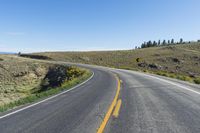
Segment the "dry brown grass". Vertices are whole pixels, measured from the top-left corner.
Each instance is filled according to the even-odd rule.
[[[0,55],[0,59],[2,59],[0,62],[0,112],[2,112],[17,106],[28,103],[33,102],[39,99],[47,97],[74,86],[81,82],[82,82],[91,76],[91,72],[87,70],[76,67],[63,65],[64,64],[53,63],[37,60],[33,60],[26,58],[22,58],[15,55]]]
[[[4,60],[0,61],[0,105],[8,103],[14,100],[17,100],[23,97],[25,97],[29,94],[31,90],[39,85],[41,81],[44,77],[47,72],[49,66],[51,66],[50,64],[37,62],[38,61],[30,61],[18,58],[14,57],[16,56],[6,55],[0,55],[0,58]]]
[[[144,70],[157,71],[159,70],[155,69],[154,69],[150,67],[142,68],[144,67],[139,67],[137,62],[136,61],[137,57],[141,59],[141,62],[145,62],[147,64],[156,64],[157,66],[161,66],[161,70],[166,72],[180,74],[188,76],[196,76],[196,77],[200,76],[200,43],[194,43],[196,44],[174,45],[175,46],[157,47],[149,48],[133,50],[111,51],[78,52],[57,52],[35,53],[37,54],[47,56],[55,60],[57,60],[75,62],[91,64],[106,66],[119,68]]]

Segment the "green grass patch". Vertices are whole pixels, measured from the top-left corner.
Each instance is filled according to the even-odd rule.
[[[190,76],[177,75],[177,77],[176,78],[180,80],[192,82],[190,81],[193,81],[192,78],[188,77]]]
[[[2,106],[0,106],[0,112],[2,112],[6,111],[10,109],[12,109],[18,106],[23,105],[28,103],[32,103],[43,99],[63,91],[71,88],[77,85],[78,84],[83,82],[90,77],[91,77],[92,73],[88,70],[86,70],[84,74],[81,76],[65,82],[59,87],[53,88],[48,88],[48,90],[44,91],[43,91],[39,93],[30,94],[30,95],[24,98],[22,98],[18,100]]]
[[[194,79],[194,83],[199,84],[200,84],[200,77]]]
[[[157,71],[159,72],[152,72],[155,74],[163,76],[170,77],[169,73],[161,71]]]
[[[142,72],[149,73],[149,71],[145,69],[146,70],[142,70],[144,71]]]

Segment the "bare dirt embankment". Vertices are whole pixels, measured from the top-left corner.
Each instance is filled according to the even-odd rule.
[[[42,62],[34,60],[20,58],[14,55],[0,55],[0,106],[2,111],[3,111],[10,108],[15,106],[16,103],[16,105],[20,105],[27,102],[25,101],[28,96],[30,98],[27,100],[33,101],[38,98],[36,96],[40,97],[47,96],[49,92],[50,95],[58,92],[58,90],[50,92],[49,90],[59,87],[63,87],[63,84],[68,85],[68,87],[72,86],[79,82],[81,80],[83,80],[88,77],[88,74],[85,76],[86,70],[75,67],[73,67],[62,65]],[[8,104],[13,103],[12,106]],[[4,104],[6,109],[3,108]],[[81,78],[79,77],[84,77],[84,78],[79,79]],[[21,102],[16,102],[16,101],[20,101]],[[45,91],[45,95],[43,94]]]

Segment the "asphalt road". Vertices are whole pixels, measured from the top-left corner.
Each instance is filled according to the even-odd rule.
[[[1,117],[16,110],[11,111],[0,115],[0,129],[0,133],[73,133],[95,133],[102,123],[103,120],[116,94],[118,83],[113,73],[117,74],[122,82],[120,93],[118,99],[121,99],[121,105],[118,111],[119,115],[115,118],[112,114],[106,123],[105,133],[200,133],[200,88],[199,86],[168,78],[123,70],[111,69],[102,67],[82,65],[88,67],[94,72],[94,76],[86,83],[68,92],[46,101],[13,114],[3,118]]]
[[[200,87],[195,85],[185,83],[174,80],[169,80],[166,78],[154,77],[139,73],[135,72],[123,72],[118,72],[123,82],[121,92],[120,98],[122,99],[122,104],[119,116],[118,118],[112,118],[107,125],[106,132],[113,133],[200,133],[200,92],[199,94]]]

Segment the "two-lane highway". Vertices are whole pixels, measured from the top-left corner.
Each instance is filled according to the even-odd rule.
[[[200,133],[200,86],[162,77],[124,70],[113,69],[102,67],[87,65],[80,65],[89,68],[94,72],[94,77],[84,84],[66,93],[11,115],[3,118],[0,117],[0,133],[27,133],[31,132],[36,133],[82,133],[96,133],[100,127],[105,124],[104,132],[109,133]],[[117,74],[121,81],[121,88],[119,94],[116,99],[119,83],[114,74]],[[115,103],[115,107],[112,109],[112,103]],[[109,112],[111,108],[113,112],[109,113]],[[106,117],[108,120],[104,121]]]
[[[71,132],[75,133],[95,133],[100,125],[103,118],[107,111],[107,110],[115,95],[117,83],[115,77],[112,73],[103,71],[101,70],[93,69],[94,74],[93,78],[81,86],[76,88],[71,91],[49,100],[37,105],[16,113],[1,119],[0,120],[0,133],[67,133]]]

